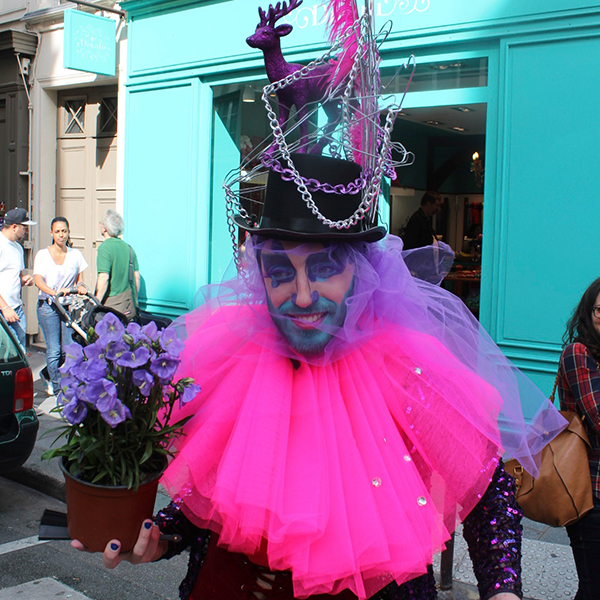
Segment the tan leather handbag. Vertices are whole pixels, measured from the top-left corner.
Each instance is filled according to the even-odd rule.
[[[516,497],[527,518],[556,527],[572,524],[593,508],[593,499],[587,453],[590,443],[581,419],[576,412],[560,411],[569,422],[568,427],[552,440],[542,451],[540,473],[538,478],[534,478],[514,459],[505,462],[505,470],[516,479],[517,490]]]

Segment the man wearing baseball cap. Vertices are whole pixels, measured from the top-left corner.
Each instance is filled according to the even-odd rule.
[[[14,330],[23,348],[26,348],[26,319],[21,296],[21,286],[33,285],[33,280],[31,276],[22,274],[25,268],[23,248],[19,242],[24,238],[27,232],[27,226],[36,224],[36,222],[29,220],[27,212],[24,208],[15,208],[7,212],[4,218],[4,225],[0,237],[0,311],[10,327]]]

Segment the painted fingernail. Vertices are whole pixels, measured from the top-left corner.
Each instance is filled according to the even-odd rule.
[[[116,543],[111,543],[110,546],[111,550],[116,551],[119,549],[119,545]]]
[[[152,522],[151,522],[147,521],[149,522],[144,522],[144,528],[148,530],[149,529],[152,527]]]

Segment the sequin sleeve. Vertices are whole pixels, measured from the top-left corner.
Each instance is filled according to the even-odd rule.
[[[187,573],[179,588],[180,600],[187,600],[190,596],[204,560],[210,539],[210,531],[196,527],[188,520],[176,503],[172,502],[158,513],[153,519],[163,534],[178,534],[183,538],[178,542],[169,542],[167,551],[160,559],[168,559],[189,548],[190,554]]]
[[[522,598],[521,566],[522,512],[516,501],[514,479],[507,474],[501,461],[485,494],[463,523],[463,534],[468,545],[481,599],[486,600],[501,592],[511,592]]]
[[[182,537],[180,542],[169,542],[168,550],[162,558],[167,559],[179,554],[197,541],[199,535],[206,538],[210,533],[206,530],[202,530],[193,525],[186,517],[178,506],[173,501],[167,506],[158,512],[154,519],[154,521],[163,534],[177,534]]]

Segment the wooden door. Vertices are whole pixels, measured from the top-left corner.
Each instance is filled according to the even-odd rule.
[[[92,290],[96,281],[96,248],[102,240],[98,223],[108,208],[114,209],[116,203],[117,87],[105,88],[89,88],[60,93],[58,100],[56,215],[65,216],[69,222],[73,247],[81,250],[89,266],[84,275],[84,281]]]

